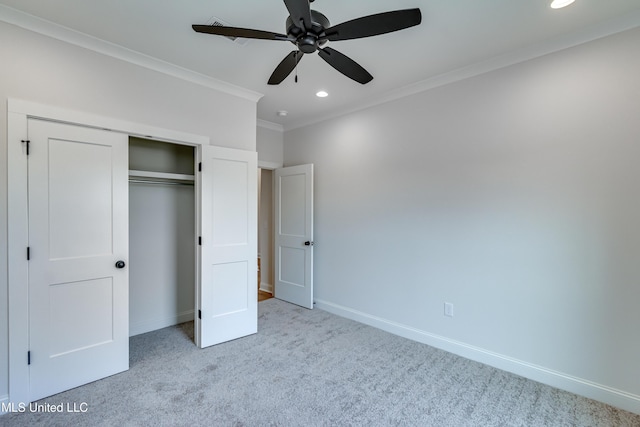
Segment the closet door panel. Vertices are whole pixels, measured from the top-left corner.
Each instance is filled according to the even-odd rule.
[[[29,189],[29,359],[29,402],[129,369],[128,310],[128,234],[127,137],[119,133],[58,123],[29,119],[28,129],[31,146],[28,171]],[[124,261],[123,269],[115,265],[118,261]]]
[[[257,332],[257,169],[257,153],[218,147],[204,146],[201,153],[202,169],[200,176],[201,203],[200,222],[202,239],[200,249],[200,279],[198,297],[200,316],[196,325],[197,345],[204,347],[245,336]]]
[[[216,227],[212,236],[213,247],[219,252],[215,257],[223,257],[227,251],[243,251],[249,243],[248,229],[247,225],[250,213],[248,209],[249,202],[247,193],[248,189],[249,169],[248,163],[243,161],[227,160],[213,157],[211,164],[211,177],[212,181],[211,196],[214,201],[212,208],[211,226]],[[233,254],[229,258],[234,258],[239,255]]]

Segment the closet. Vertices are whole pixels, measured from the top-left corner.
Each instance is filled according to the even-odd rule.
[[[175,144],[130,137],[129,144],[129,335],[133,336],[180,323],[194,320],[196,252],[195,199],[194,177],[195,151],[193,146]]]
[[[8,145],[8,217],[10,225],[7,242],[9,265],[9,386],[11,402],[31,402],[129,369],[128,337],[194,319],[194,345],[203,348],[257,333],[256,255],[257,251],[257,152],[211,145],[209,138],[24,102],[8,101],[7,135],[21,144]],[[55,276],[45,274],[55,268]],[[185,141],[174,144],[159,141]]]

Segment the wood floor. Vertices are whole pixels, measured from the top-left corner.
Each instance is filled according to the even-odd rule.
[[[261,290],[258,290],[258,302],[266,300],[272,298],[273,296],[272,294]]]
[[[261,276],[261,260],[259,257],[257,260],[257,274],[258,296],[258,302],[266,300],[272,298],[273,296],[272,294],[264,291],[260,290]]]

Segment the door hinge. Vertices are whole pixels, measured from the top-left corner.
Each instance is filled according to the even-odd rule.
[[[201,314],[201,310],[198,310],[198,319],[202,319]]]
[[[200,235],[198,238],[198,245],[201,246],[202,246],[202,238]]]
[[[202,170],[202,164],[203,163],[199,162],[198,167],[198,171],[201,172]]]
[[[31,260],[30,259],[30,247],[27,247],[27,261]]]
[[[28,351],[27,358],[28,365],[32,364],[31,363],[31,353],[32,352]]]
[[[21,140],[21,143],[24,143],[26,146],[26,155],[28,156],[30,153],[30,140],[26,139],[28,140]]]

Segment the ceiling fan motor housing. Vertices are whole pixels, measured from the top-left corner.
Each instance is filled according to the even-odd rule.
[[[296,39],[293,43],[297,45],[300,51],[304,53],[313,53],[320,47],[325,44],[327,40],[319,38],[323,35],[325,28],[330,27],[330,22],[326,16],[321,13],[311,9],[312,29],[303,29],[303,24],[296,25],[289,16],[286,21],[287,35]]]

